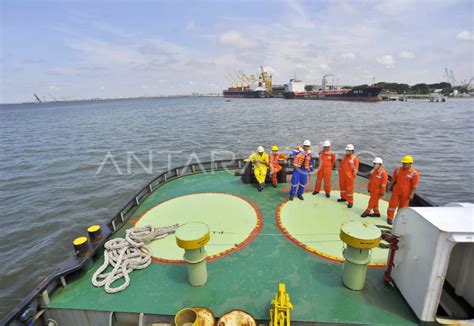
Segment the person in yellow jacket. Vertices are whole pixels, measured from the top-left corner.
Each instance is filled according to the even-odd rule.
[[[248,159],[253,165],[253,169],[255,177],[258,183],[258,192],[262,191],[264,188],[265,181],[269,164],[269,157],[262,146],[259,146],[256,153],[251,154]]]

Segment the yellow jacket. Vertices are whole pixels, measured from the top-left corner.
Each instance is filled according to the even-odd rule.
[[[265,167],[266,169],[269,164],[269,158],[268,154],[264,152],[261,156],[258,152],[251,154],[248,159],[248,160],[254,164],[255,168],[259,168],[258,169]]]

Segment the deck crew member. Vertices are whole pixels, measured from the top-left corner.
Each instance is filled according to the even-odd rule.
[[[336,162],[336,154],[330,150],[331,144],[329,140],[323,141],[323,150],[319,154],[319,166],[317,172],[316,186],[312,194],[315,195],[320,192],[323,179],[324,179],[324,190],[327,198],[329,198],[331,190],[331,180],[332,170],[334,169]]]
[[[263,190],[265,182],[267,171],[269,164],[269,157],[267,153],[265,153],[263,146],[259,146],[256,153],[251,154],[248,159],[253,165],[253,171],[256,179],[258,183],[258,190],[259,192]]]
[[[282,171],[282,166],[280,165],[280,161],[285,161],[287,156],[278,152],[279,148],[275,145],[273,146],[272,147],[272,154],[271,154],[269,159],[270,165],[270,172],[272,176],[272,184],[274,188],[276,188],[278,183],[277,178],[278,172]]]
[[[311,144],[309,140],[305,140],[303,144],[303,151],[294,151],[289,155],[295,158],[293,160],[294,169],[291,180],[291,187],[289,195],[289,200],[293,200],[296,193],[299,200],[304,200],[303,195],[305,186],[308,180],[309,172],[313,172],[313,164],[310,149]]]
[[[359,161],[358,157],[354,153],[354,147],[352,144],[348,144],[345,149],[346,150],[346,154],[342,159],[339,165],[339,178],[340,194],[341,198],[336,201],[341,202],[348,202],[347,207],[352,209],[354,200],[353,201],[353,196],[354,180],[357,175],[359,166]]]
[[[419,177],[419,172],[412,167],[414,161],[412,156],[407,155],[401,159],[402,166],[395,169],[393,173],[391,182],[389,186],[389,190],[393,188],[393,192],[389,204],[387,212],[387,223],[392,225],[396,209],[401,208],[408,207],[409,203],[413,198],[418,185]]]
[[[368,216],[375,217],[381,217],[380,212],[378,208],[379,199],[385,195],[388,178],[388,174],[382,166],[384,161],[379,157],[377,157],[373,160],[374,166],[370,173],[370,177],[368,183],[368,192],[370,193],[370,197],[367,208],[360,217],[364,218]],[[372,210],[373,210],[373,214],[370,214]]]

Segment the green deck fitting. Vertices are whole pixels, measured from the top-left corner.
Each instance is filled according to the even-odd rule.
[[[50,308],[81,309],[173,315],[183,307],[203,306],[209,308],[217,317],[233,309],[243,309],[258,319],[268,319],[271,301],[278,289],[278,283],[284,282],[293,304],[292,320],[333,323],[416,325],[417,321],[410,309],[396,289],[384,286],[383,279],[384,270],[379,268],[369,268],[365,289],[361,291],[351,291],[342,285],[342,264],[321,258],[300,248],[282,234],[276,223],[276,212],[279,205],[287,199],[288,184],[279,185],[277,190],[267,186],[263,192],[257,192],[255,186],[243,184],[240,179],[227,172],[221,171],[212,173],[200,173],[175,179],[161,186],[143,202],[133,216],[135,220],[151,208],[166,200],[189,194],[215,192],[240,196],[255,204],[262,214],[263,226],[258,236],[244,248],[207,263],[209,281],[202,288],[192,288],[187,282],[186,266],[182,264],[153,263],[146,269],[132,272],[130,286],[118,294],[108,294],[101,288],[94,288],[91,283],[92,274],[103,263],[103,257],[99,257],[83,275],[70,283],[66,288],[58,290],[51,298]],[[333,206],[338,212],[344,205],[336,202],[335,191],[329,202],[334,205],[322,205],[324,193],[313,200],[311,193],[315,183],[312,179],[305,195],[305,205],[313,204],[314,214],[329,215]],[[358,203],[358,195],[355,206],[350,210],[345,208],[349,218],[358,219],[367,203]],[[366,188],[366,179],[356,178],[355,191],[363,193]],[[116,234],[122,237],[125,229],[131,227],[131,221]],[[333,189],[337,188],[337,176],[333,175]]]

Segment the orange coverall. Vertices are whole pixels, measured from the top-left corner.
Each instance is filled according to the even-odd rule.
[[[276,153],[277,154],[272,153],[269,160],[270,162],[270,172],[272,176],[272,183],[273,185],[277,185],[278,181],[277,180],[277,174],[280,170],[281,172],[282,167],[279,163],[279,160],[286,160],[286,156],[284,154]]]
[[[324,190],[327,195],[331,192],[331,181],[332,169],[334,168],[336,161],[336,154],[331,151],[326,152],[322,151],[319,154],[319,163],[320,167],[319,167],[316,181],[315,190],[318,193],[321,189],[322,182],[324,178]]]
[[[339,165],[339,182],[340,192],[341,198],[346,200],[350,203],[353,203],[353,194],[354,180],[359,167],[359,160],[356,155],[352,154],[350,155],[345,155],[341,161]]]
[[[410,199],[409,197],[412,191],[418,187],[419,176],[419,172],[412,167],[408,170],[404,170],[402,166],[394,170],[392,179],[392,183],[395,182],[392,195],[389,203],[389,207],[387,211],[387,219],[393,220],[395,214],[396,208],[401,208],[408,207]]]
[[[388,175],[386,171],[381,167],[376,170],[372,170],[371,173],[368,184],[368,190],[370,194],[370,198],[368,204],[368,206],[365,212],[367,214],[369,214],[373,208],[374,214],[380,214],[378,207],[380,197],[382,197],[386,191],[386,188],[388,179]]]

